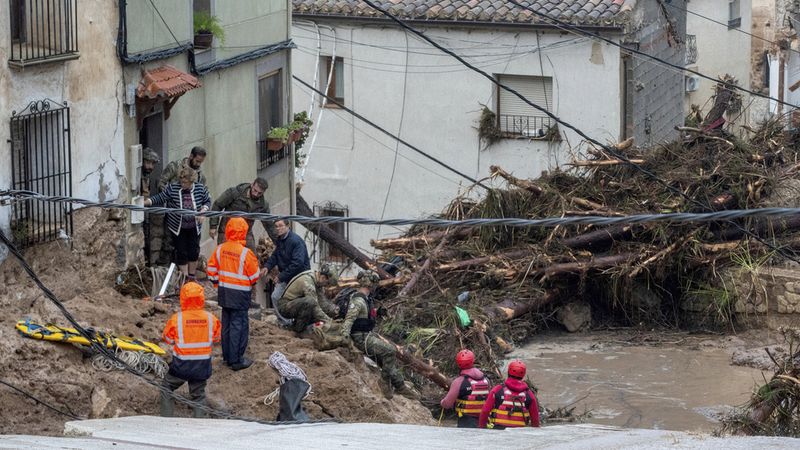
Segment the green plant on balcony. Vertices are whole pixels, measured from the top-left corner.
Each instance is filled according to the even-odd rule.
[[[294,121],[283,127],[272,127],[267,134],[268,149],[273,150],[277,150],[291,143],[295,143],[295,151],[299,151],[302,147],[310,131],[310,128],[313,122],[309,119],[306,112],[302,111],[294,115]]]
[[[197,48],[209,48],[215,36],[224,45],[225,34],[224,30],[220,23],[219,19],[208,12],[202,11],[194,14],[194,46]]]

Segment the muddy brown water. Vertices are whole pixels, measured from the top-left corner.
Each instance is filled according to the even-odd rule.
[[[538,388],[541,403],[551,409],[567,405],[577,406],[575,413],[592,411],[586,422],[626,427],[708,432],[719,428],[719,416],[746,402],[757,383],[763,379],[760,370],[745,367],[731,366],[729,352],[722,347],[640,346],[614,345],[604,344],[590,338],[555,338],[530,344],[509,355],[527,362],[529,377]]]

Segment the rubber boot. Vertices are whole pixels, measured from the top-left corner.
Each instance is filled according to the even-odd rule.
[[[166,394],[161,392],[160,397],[160,415],[163,417],[174,417],[174,410],[175,406],[174,399]]]
[[[193,417],[196,418],[204,418],[208,417],[208,416],[207,412],[203,409],[197,407],[193,407]],[[203,401],[204,405],[205,407],[205,401],[204,403]]]

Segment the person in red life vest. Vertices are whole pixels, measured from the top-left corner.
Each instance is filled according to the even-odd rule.
[[[540,427],[540,422],[537,399],[532,391],[523,380],[526,373],[526,366],[521,360],[513,360],[508,366],[508,378],[501,384],[494,387],[489,393],[480,413],[479,428],[487,428],[501,429],[517,427]]]
[[[467,349],[463,349],[457,353],[455,360],[461,370],[460,375],[451,382],[449,392],[440,402],[441,408],[448,409],[455,407],[458,414],[458,428],[477,428],[480,414],[490,389],[490,382],[483,372],[473,366],[475,357],[473,352]]]
[[[214,315],[204,310],[204,289],[196,282],[188,282],[180,289],[180,311],[170,317],[163,332],[162,339],[172,346],[173,357],[163,381],[162,386],[170,391],[174,391],[187,382],[191,399],[196,402],[205,405],[206,401],[205,390],[206,384],[212,373],[211,356],[213,344],[220,342],[220,322]],[[160,397],[160,416],[170,417],[174,415],[174,398],[163,391]],[[198,407],[193,407],[193,417],[206,417],[205,411]]]
[[[256,284],[260,275],[257,258],[253,252],[245,246],[248,226],[244,218],[234,217],[227,222],[225,232],[226,241],[216,247],[208,261],[207,270],[208,278],[218,290],[218,303],[222,310],[222,349],[224,362],[233,370],[241,370],[250,367],[254,362],[244,356],[249,341],[249,323],[248,310],[250,306],[252,286]]]

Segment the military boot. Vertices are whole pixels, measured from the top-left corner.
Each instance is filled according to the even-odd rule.
[[[404,382],[403,384],[395,389],[396,392],[412,400],[419,400],[421,397],[420,393],[408,382]]]
[[[394,390],[392,386],[390,381],[386,378],[382,377],[379,383],[382,392],[385,398],[389,400],[393,399],[393,392]]]
[[[160,415],[163,417],[174,417],[174,410],[175,404],[174,399],[165,393],[161,393],[160,398]]]

